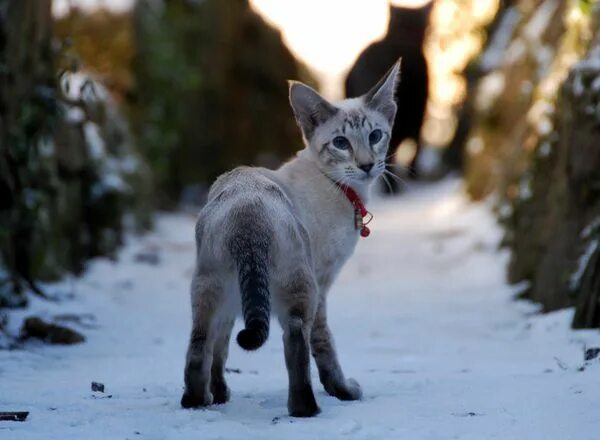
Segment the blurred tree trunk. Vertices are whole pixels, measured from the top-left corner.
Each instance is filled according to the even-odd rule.
[[[513,19],[514,7],[517,0],[500,0],[495,17],[486,27],[487,41],[484,49],[479,57],[467,65],[466,69],[462,73],[466,83],[466,95],[464,100],[457,110],[457,126],[453,137],[443,154],[444,163],[449,170],[465,173],[465,147],[476,118],[475,98],[477,88],[482,77],[498,67],[499,60],[497,54],[504,47],[498,47],[504,40]]]
[[[594,27],[595,41],[587,56],[575,66],[564,86],[564,115],[561,119],[562,144],[559,148],[566,150],[563,172],[567,175],[568,195],[566,224],[574,224],[571,235],[564,238],[568,241],[568,246],[576,249],[577,263],[569,278],[569,294],[575,298],[576,312],[573,322],[574,328],[600,327],[600,6],[599,4]],[[556,267],[546,267],[546,271],[557,270]]]
[[[51,0],[4,0],[0,5],[0,307],[26,305],[25,288],[43,296],[36,282],[42,280],[56,280],[68,272],[80,273],[88,259],[96,256],[114,254],[122,240],[124,214],[133,212],[139,225],[148,219],[148,205],[144,203],[148,195],[147,180],[142,162],[130,148],[127,125],[104,88],[84,74],[68,72],[73,64],[74,54],[65,57],[58,40],[53,45]],[[58,66],[61,62],[67,65],[59,81]]]
[[[516,20],[498,64],[478,82],[475,96],[476,120],[468,142],[467,171],[466,175],[468,188],[474,197],[479,198],[493,192],[499,195],[498,213],[506,226],[505,242],[512,251],[507,275],[511,283],[526,282],[527,286],[522,296],[540,303],[545,311],[576,305],[573,327],[600,327],[600,106],[600,4],[591,1],[563,2],[559,0],[537,0],[533,2],[520,1],[505,13],[515,13]]]
[[[529,280],[530,286],[527,297],[542,304],[547,312],[578,303],[577,326],[600,326],[600,315],[596,309],[600,298],[598,253],[600,234],[600,115],[590,110],[599,103],[600,91],[590,86],[600,74],[600,65],[593,68],[594,60],[600,60],[600,45],[572,68],[568,77],[562,85],[557,103],[557,110],[552,122],[554,129],[552,138],[544,141],[544,154],[532,158],[528,183],[530,196],[515,202],[513,215],[511,248],[513,252],[509,268],[509,275],[512,281]],[[593,319],[584,319],[587,307],[592,307]]]
[[[567,2],[560,0],[520,0],[505,10],[496,31],[496,37],[504,43],[495,47],[491,46],[482,54],[481,69],[483,75],[479,78],[471,96],[474,109],[473,127],[466,142],[465,177],[468,191],[477,200],[495,192],[504,200],[514,200],[518,193],[518,187],[521,177],[526,171],[530,153],[537,138],[536,128],[529,123],[527,114],[534,105],[542,106],[545,101],[555,99],[556,92],[552,91],[549,98],[538,92],[540,86],[552,71],[554,62],[557,58],[565,31],[564,19]]]
[[[52,100],[56,87],[53,58],[50,50],[51,32],[51,0],[7,0],[0,5],[0,62],[2,66],[0,89],[0,163],[1,219],[2,265],[9,269],[0,289],[0,305],[21,305],[25,302],[20,279],[31,280],[29,259],[34,219],[22,210],[12,208],[25,202],[20,198],[28,196],[24,191],[29,182],[28,177],[20,172],[30,153],[30,142],[39,142],[50,133],[55,110]]]

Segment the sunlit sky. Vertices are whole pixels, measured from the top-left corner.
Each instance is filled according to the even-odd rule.
[[[386,30],[389,17],[388,0],[249,0],[254,8],[268,21],[281,29],[284,40],[290,49],[325,81],[323,85],[327,94],[338,95],[339,90],[332,90],[337,84],[329,84],[343,72],[350,68],[360,51],[371,42],[382,37]],[[395,0],[394,4],[409,6],[421,6],[428,0]]]

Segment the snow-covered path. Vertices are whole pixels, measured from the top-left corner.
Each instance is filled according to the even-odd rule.
[[[575,332],[568,329],[571,310],[543,316],[533,314],[534,306],[510,300],[515,290],[504,285],[505,255],[496,251],[500,233],[486,207],[468,204],[454,181],[445,183],[413,191],[392,202],[375,202],[371,208],[375,215],[371,236],[360,244],[330,293],[330,319],[344,370],[361,383],[365,396],[361,402],[341,402],[325,394],[313,373],[314,385],[322,413],[314,419],[289,419],[286,408],[287,382],[279,328],[275,325],[266,347],[249,355],[232,343],[227,379],[232,390],[231,402],[204,410],[180,409],[184,355],[190,326],[188,288],[194,256],[193,217],[182,214],[162,216],[154,233],[130,241],[117,262],[95,261],[82,279],[52,287],[60,291],[73,291],[75,297],[59,306],[36,300],[31,310],[13,314],[12,324],[23,314],[92,314],[82,329],[89,341],[69,348],[29,343],[25,350],[0,351],[0,411],[17,410],[31,411],[26,423],[0,422],[0,439],[136,439],[336,439],[600,439],[600,361],[583,364],[583,346],[600,346],[600,334],[595,331]],[[140,251],[157,253],[161,261],[156,265],[134,261]],[[104,382],[107,393],[91,393],[90,381]]]

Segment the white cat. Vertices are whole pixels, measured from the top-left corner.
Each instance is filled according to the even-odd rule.
[[[238,343],[246,350],[256,350],[268,337],[271,307],[276,314],[284,331],[285,358],[289,379],[288,409],[291,416],[309,417],[319,412],[312,388],[310,374],[310,350],[315,358],[321,382],[328,393],[342,400],[355,400],[361,398],[361,388],[355,380],[345,378],[340,367],[326,317],[326,294],[342,266],[352,253],[360,235],[368,236],[368,229],[361,223],[366,211],[363,206],[373,182],[384,172],[390,134],[396,111],[394,96],[400,66],[397,62],[372,90],[361,97],[330,103],[311,88],[299,82],[290,82],[290,101],[306,146],[295,158],[275,171],[262,168],[240,167],[219,177],[211,188],[207,203],[200,213],[196,227],[197,261],[191,290],[193,323],[185,370],[185,392],[181,401],[183,407],[195,407],[227,402],[230,392],[223,378],[232,326],[239,311],[243,312],[245,327],[237,336]]]

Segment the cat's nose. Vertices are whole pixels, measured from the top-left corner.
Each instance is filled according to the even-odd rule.
[[[359,168],[367,173],[373,168],[374,164],[375,163],[370,163],[366,164],[358,165]]]

